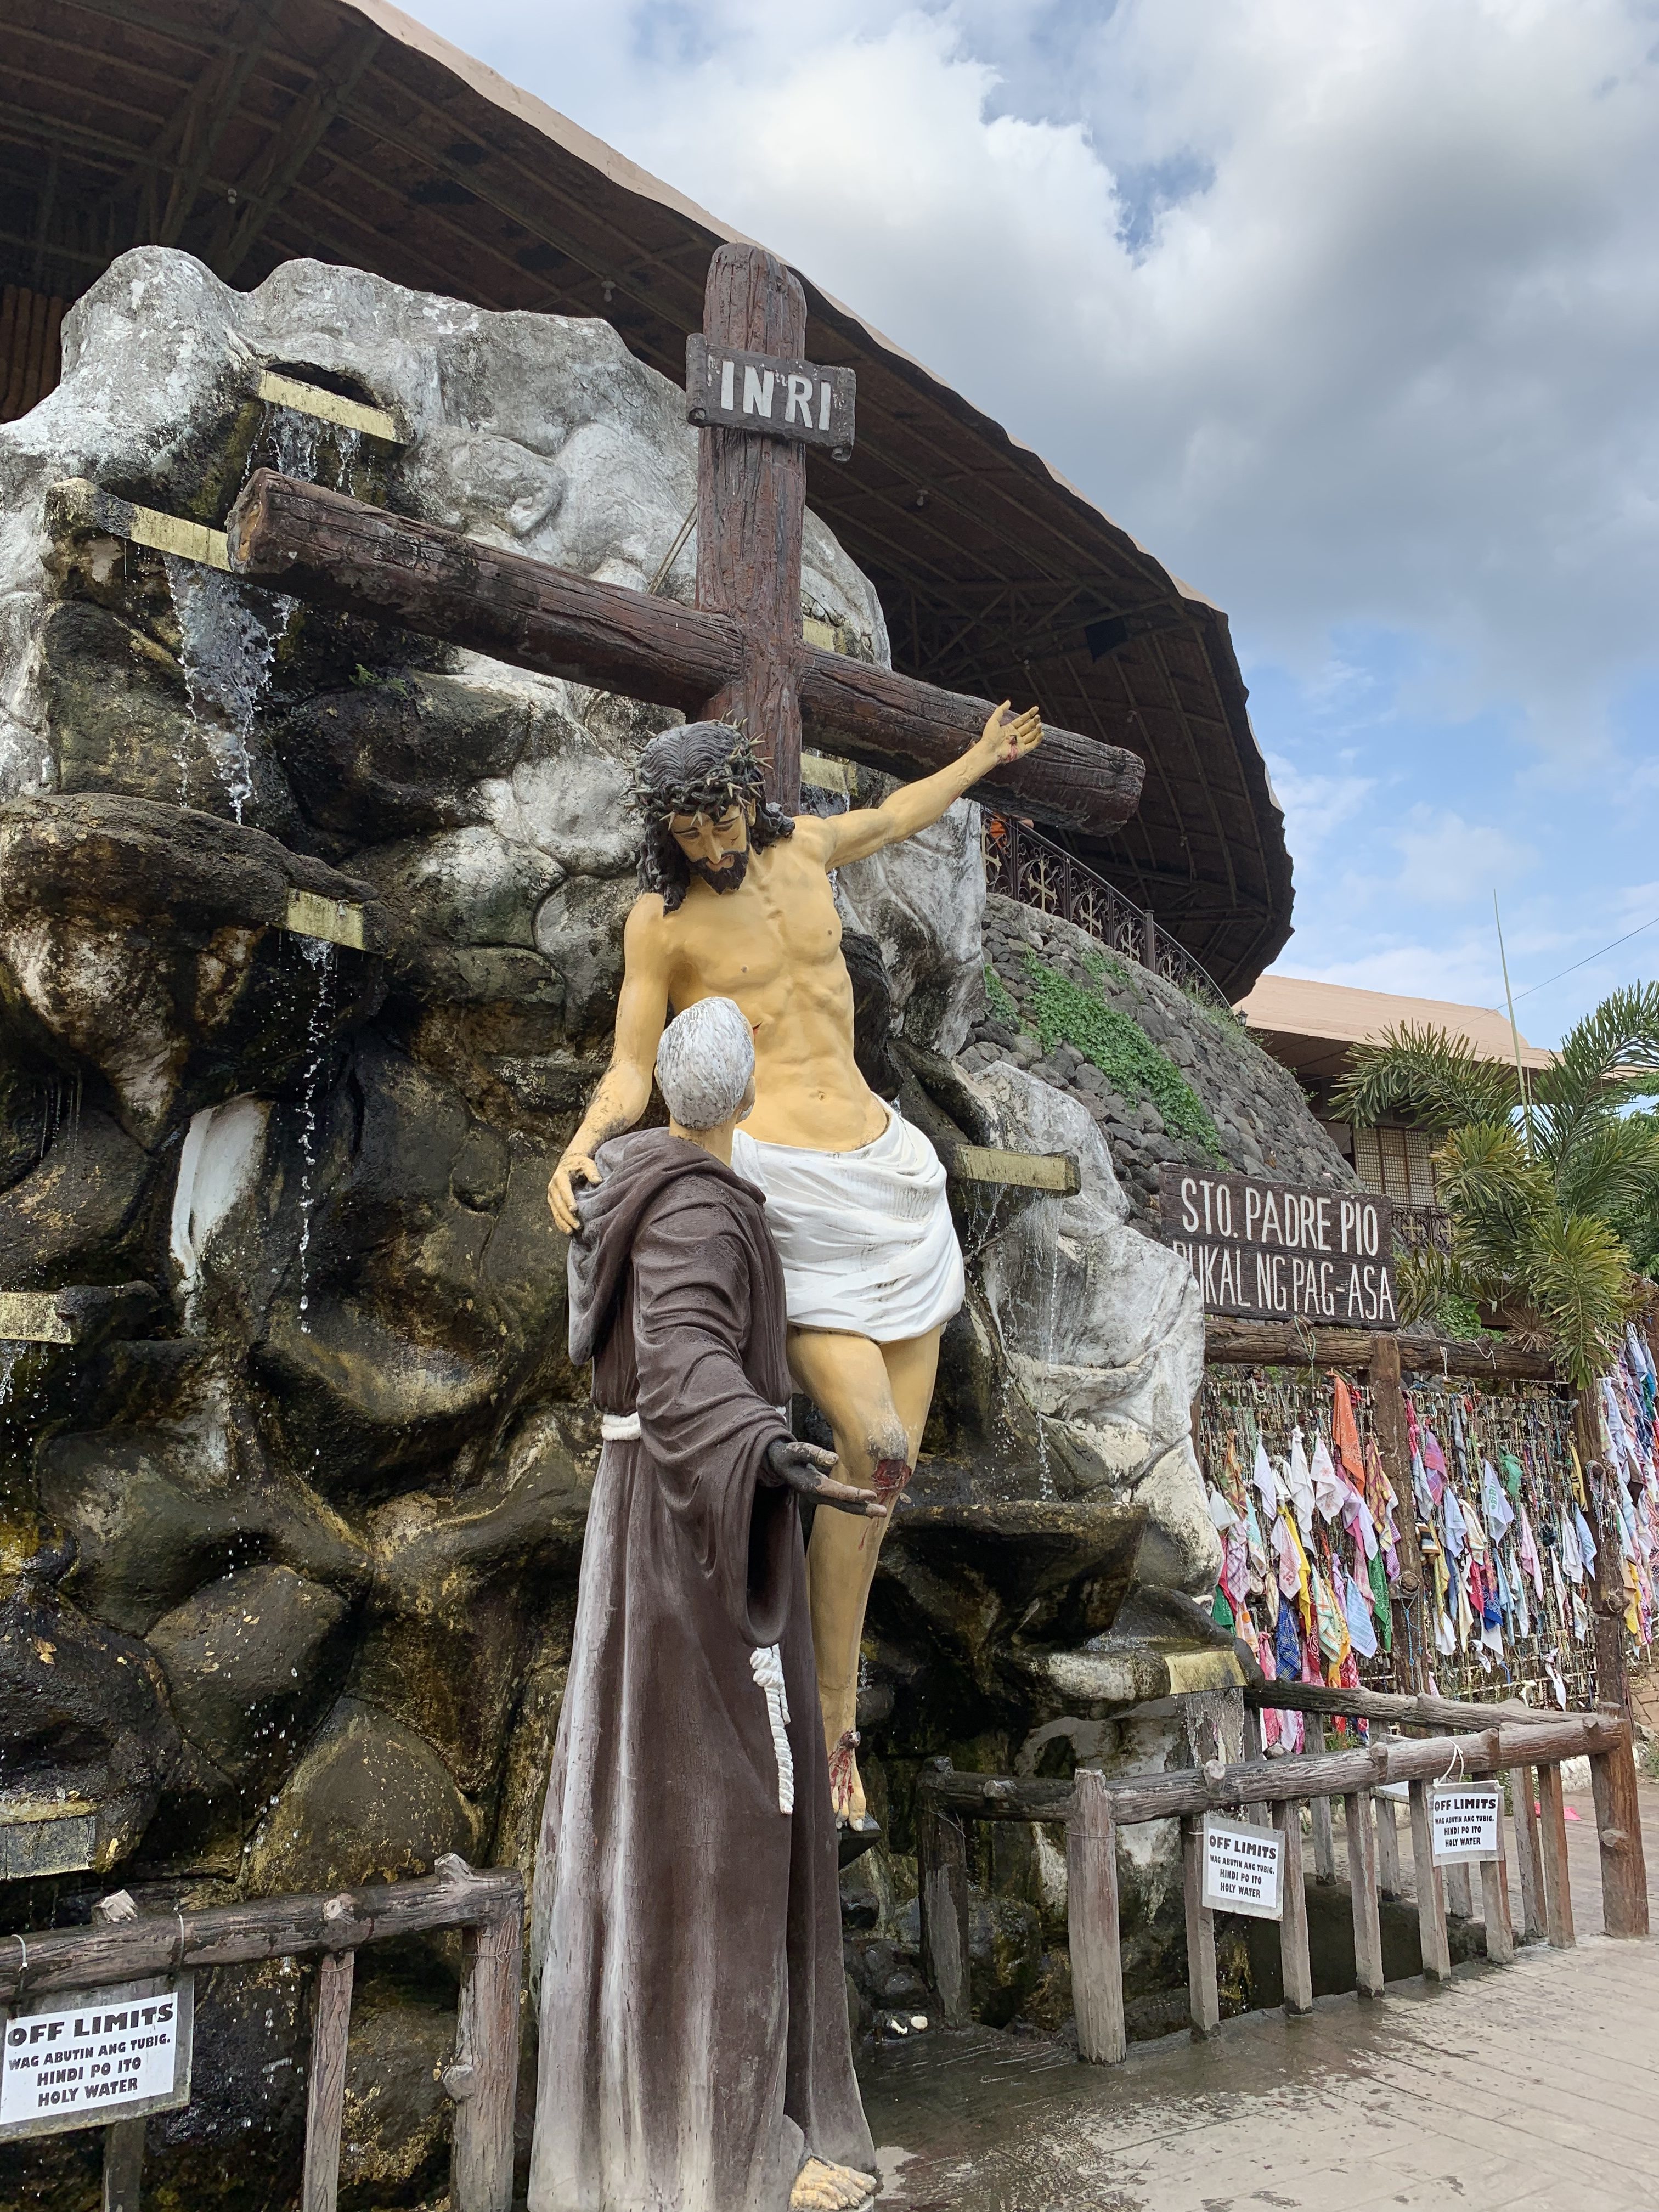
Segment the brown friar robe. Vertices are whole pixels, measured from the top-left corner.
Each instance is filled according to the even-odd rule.
[[[841,1944],[837,1857],[810,1631],[803,1542],[795,1497],[764,1470],[766,1447],[787,1433],[783,1279],[757,1189],[686,1140],[655,1128],[609,1144],[570,1258],[572,1358],[594,1361],[593,1402],[605,1413],[639,1413],[640,1439],[605,1442],[587,1523],[574,1639],[540,1838],[532,1938],[540,1964],[538,2085],[529,2212],[784,2212],[797,2171],[810,2154],[873,2171],[872,2148],[853,2071]]]

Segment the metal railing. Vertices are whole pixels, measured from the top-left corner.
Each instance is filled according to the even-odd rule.
[[[982,817],[982,843],[988,889],[1083,929],[1111,951],[1158,975],[1204,1003],[1231,1015],[1232,1010],[1224,994],[1193,956],[1158,925],[1153,911],[1139,908],[1087,866],[1015,819],[986,811]]]
[[[1430,1821],[1431,1785],[1455,1772],[1460,1779],[1510,1775],[1522,1934],[1566,1948],[1575,1942],[1559,1763],[1588,1754],[1595,1796],[1605,1932],[1612,1937],[1646,1936],[1650,1920],[1631,1723],[1620,1713],[1564,1714],[1280,1682],[1245,1690],[1245,1703],[1458,1730],[1412,1741],[1394,1734],[1345,1752],[1236,1761],[1120,1782],[1082,1767],[1068,1780],[956,1772],[940,1759],[917,1778],[918,1866],[923,1966],[949,2027],[969,2022],[966,1821],[984,1819],[1065,1822],[1071,1966],[1080,2057],[1098,2063],[1121,2063],[1127,2050],[1119,1919],[1118,1831],[1130,1825],[1174,1817],[1181,1821],[1191,2027],[1206,2037],[1219,2026],[1213,1911],[1202,1903],[1203,1814],[1267,1808],[1282,1852],[1281,1960],[1286,2012],[1308,2013],[1314,2006],[1298,1804],[1345,1808],[1358,1993],[1375,1997],[1384,1985],[1379,1896],[1398,1889],[1393,1801],[1376,1794],[1387,1784],[1407,1784],[1423,1974],[1431,1981],[1449,1979],[1451,1966],[1446,1925],[1448,1875],[1434,1858]],[[1498,1856],[1480,1869],[1489,1962],[1511,1963],[1516,1945],[1500,1818]],[[1314,1821],[1317,1875],[1332,1879],[1335,1866],[1327,1823]],[[1379,1856],[1379,1817],[1389,1832]]]

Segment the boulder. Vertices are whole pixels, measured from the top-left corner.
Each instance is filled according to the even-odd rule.
[[[425,1738],[354,1698],[341,1698],[305,1755],[279,1790],[249,1843],[243,1877],[252,1894],[302,1893],[407,1879],[430,1873],[437,1858],[452,1850],[470,1857],[477,1850],[481,1823]]]
[[[349,1604],[344,1596],[281,1564],[240,1570],[204,1586],[153,1626],[146,1640],[165,1671],[173,1713],[194,1744],[236,1781],[254,1790],[289,1764],[298,1747],[307,1712],[324,1699]]]

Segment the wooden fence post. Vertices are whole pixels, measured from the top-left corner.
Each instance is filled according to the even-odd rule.
[[[1474,1916],[1473,1884],[1468,1864],[1458,1863],[1449,1865],[1442,1870],[1443,1895],[1448,1910],[1456,1917],[1465,1920],[1472,1920]]]
[[[102,2212],[139,2212],[146,2124],[143,2117],[112,2124],[104,2131],[104,2154],[102,2180]]]
[[[1379,1893],[1383,1899],[1396,1899],[1403,1894],[1398,1832],[1395,1817],[1395,1801],[1381,1791],[1371,1793],[1371,1805],[1376,1825],[1377,1879]]]
[[[102,2212],[139,2212],[147,2124],[143,2116],[112,2123],[103,2130]],[[110,1926],[124,1925],[138,1917],[136,1904],[125,1888],[99,1900],[92,1908],[93,1923]]]
[[[1116,2063],[1127,2052],[1120,1935],[1120,1914],[1116,1857],[1116,1828],[1109,1790],[1098,1771],[1081,1767],[1075,1773],[1073,1811],[1067,1830],[1068,1924],[1073,1996],[1080,2057],[1094,2063]]]
[[[452,2156],[453,2212],[511,2212],[514,2162],[514,2126],[519,2058],[522,1936],[521,1900],[505,1915],[465,1929],[455,2063],[444,2078],[456,2105]],[[447,1854],[436,1870],[448,1875],[450,1863],[470,1874],[459,1858]]]
[[[1504,1826],[1500,1800],[1498,1828],[1498,1856],[1496,1860],[1481,1862],[1480,1869],[1486,1959],[1492,1965],[1505,1965],[1514,1962],[1516,1951],[1504,1846]]]
[[[942,2023],[950,2028],[967,2026],[970,2018],[969,1950],[969,1906],[965,1838],[960,1818],[936,1803],[924,1786],[916,1792],[918,1865],[923,1975],[938,1996]]]
[[[1344,1803],[1356,1955],[1357,1987],[1361,1996],[1379,1996],[1384,1985],[1375,1843],[1370,1792],[1362,1791],[1345,1796]]]
[[[1303,1859],[1300,1801],[1287,1799],[1279,1801],[1272,1807],[1273,1825],[1282,1839],[1282,1915],[1280,1923],[1281,1971],[1286,2015],[1304,2015],[1314,2010]]]
[[[1314,1796],[1310,1802],[1316,1878],[1319,1883],[1333,1883],[1336,1880],[1334,1828],[1331,1801],[1328,1796]],[[1323,1718],[1313,1714],[1305,1715],[1305,1735],[1309,1751],[1322,1753],[1328,1747]]]
[[[1510,1770],[1510,1788],[1515,1831],[1516,1856],[1521,1893],[1522,1941],[1534,1941],[1547,1934],[1534,1771],[1529,1765]]]
[[[1408,1784],[1414,1870],[1423,1974],[1427,1979],[1443,1982],[1450,1978],[1450,1962],[1442,1874],[1433,1859],[1431,1810],[1431,1782],[1413,1779]]]
[[[1219,2024],[1218,1994],[1215,1954],[1213,1913],[1202,1906],[1203,1815],[1193,1814],[1182,1817],[1183,1887],[1189,1985],[1189,2014],[1194,2036],[1206,2039],[1217,2033]]]
[[[1542,1810],[1540,1857],[1544,1878],[1546,1925],[1548,1942],[1553,1948],[1573,1948],[1576,1942],[1571,1892],[1560,1766],[1557,1761],[1538,1766],[1539,1801]]]
[[[1646,1937],[1650,1929],[1640,1806],[1633,1745],[1628,1732],[1619,1743],[1606,1751],[1591,1753],[1589,1762],[1600,1852],[1604,1931],[1611,1937]]]
[[[354,1951],[326,1953],[319,1959],[312,2042],[303,2172],[302,2212],[335,2212],[355,1961]]]

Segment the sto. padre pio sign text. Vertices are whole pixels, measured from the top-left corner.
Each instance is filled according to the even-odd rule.
[[[1162,1199],[1164,1237],[1191,1264],[1208,1313],[1379,1330],[1397,1327],[1390,1207],[1388,1200],[1364,1191],[1299,1188],[1237,1176],[1189,1172],[1165,1181]]]

